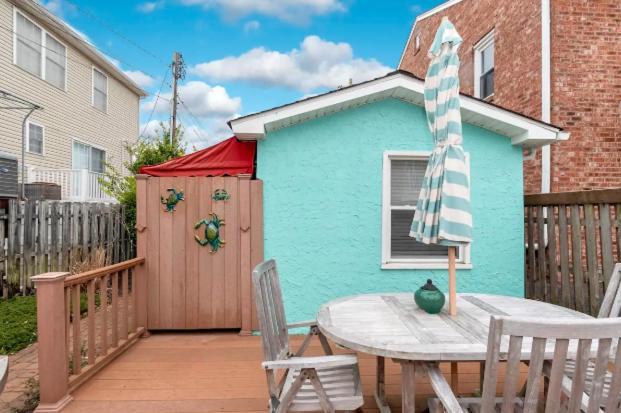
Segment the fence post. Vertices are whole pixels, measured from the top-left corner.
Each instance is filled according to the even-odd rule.
[[[72,399],[68,392],[68,350],[66,346],[65,305],[64,280],[70,274],[66,272],[52,272],[31,277],[36,287],[38,343],[38,359],[40,394],[40,403],[35,412],[40,413],[51,413],[60,412]]]
[[[80,172],[81,175],[80,180],[81,186],[80,190],[79,201],[86,201],[88,197],[89,185],[90,184],[89,179],[90,178],[88,169],[82,169]]]
[[[147,184],[148,176],[144,175],[136,175],[136,245],[136,257],[146,257],[146,227],[147,223],[146,219],[147,209]],[[135,267],[134,271],[136,290],[135,294],[136,316],[136,327],[145,327],[145,335],[147,335],[148,321],[147,322],[148,291],[147,268],[146,264],[142,264]]]

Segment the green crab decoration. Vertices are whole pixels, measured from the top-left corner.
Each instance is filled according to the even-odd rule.
[[[203,219],[195,224],[194,228],[197,229],[204,225],[205,227],[204,236],[203,240],[196,235],[195,236],[196,241],[202,246],[210,245],[212,253],[217,252],[219,248],[223,247],[225,243],[220,237],[220,228],[225,224],[224,220],[220,218],[214,213],[211,214],[211,219]]]
[[[164,212],[174,212],[176,206],[178,202],[185,200],[184,196],[184,192],[182,191],[177,192],[175,188],[168,188],[167,190],[169,193],[168,197],[161,196],[161,204],[165,205]]]
[[[231,197],[229,193],[224,189],[216,189],[212,195],[212,199],[216,201],[226,201],[230,199]]]

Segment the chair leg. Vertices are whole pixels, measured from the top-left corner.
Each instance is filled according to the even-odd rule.
[[[288,390],[281,399],[276,409],[276,413],[286,413],[293,401],[296,394],[301,388],[303,383],[307,378],[307,374],[304,373],[303,369],[298,376],[293,382]]]
[[[336,413],[318,377],[315,369],[303,369],[301,373],[306,375],[313,387],[318,396],[319,402],[322,408],[325,413]]]
[[[320,342],[323,350],[326,355],[333,355],[333,352],[328,342],[326,337],[322,334],[318,327],[317,328],[316,326],[312,328],[312,332],[317,335]]]

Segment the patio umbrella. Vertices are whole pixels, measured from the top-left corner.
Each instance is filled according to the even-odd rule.
[[[429,159],[411,228],[410,236],[425,244],[436,244],[448,246],[449,272],[449,313],[456,316],[456,283],[455,264],[457,247],[471,242],[472,222],[470,207],[469,180],[465,156],[462,146],[462,129],[460,111],[458,70],[460,63],[457,50],[462,40],[452,23],[445,17],[440,24],[428,54],[431,60],[424,84],[424,98],[428,124],[435,143],[435,147]]]

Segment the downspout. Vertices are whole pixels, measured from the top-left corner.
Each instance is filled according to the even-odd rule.
[[[541,0],[541,42],[542,46],[541,51],[541,100],[541,120],[550,124],[551,118],[551,9],[550,0]],[[551,149],[549,144],[542,147],[541,184],[541,193],[549,193],[551,189]]]
[[[22,137],[21,160],[21,199],[25,201],[25,154],[27,130],[26,129],[28,119],[31,115],[38,107],[32,107],[29,111],[24,118],[22,122]]]

